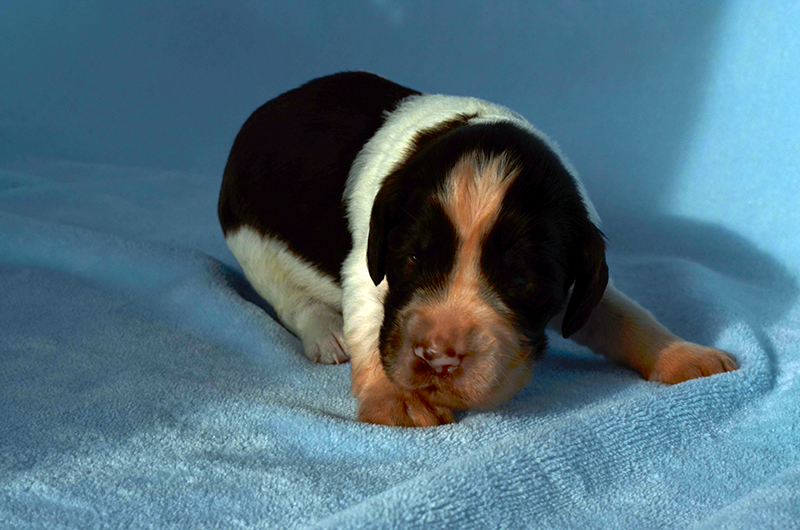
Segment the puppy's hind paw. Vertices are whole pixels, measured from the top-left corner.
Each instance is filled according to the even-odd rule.
[[[330,333],[320,338],[312,344],[308,346],[304,346],[306,355],[311,361],[323,364],[340,364],[348,361],[350,357],[347,352],[341,333]]]
[[[346,348],[343,333],[342,316],[332,310],[319,311],[302,332],[301,338],[303,343],[305,354],[311,361],[323,364],[340,364],[348,361],[350,357]]]
[[[648,379],[652,381],[657,381],[669,384],[673,384],[720,373],[733,371],[737,369],[738,365],[731,355],[724,351],[683,341],[678,341],[661,352]]]

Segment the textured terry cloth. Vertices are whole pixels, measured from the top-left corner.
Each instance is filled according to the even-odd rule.
[[[603,218],[611,272],[617,286],[684,338],[724,349],[736,356],[741,370],[672,386],[652,383],[555,335],[531,382],[512,400],[492,410],[459,412],[455,424],[424,430],[358,424],[349,387],[350,367],[313,365],[303,357],[300,341],[284,329],[248,285],[224,243],[214,214],[221,172],[130,168],[192,158],[207,139],[220,169],[237,127],[252,108],[290,86],[283,75],[302,82],[309,43],[323,45],[332,33],[340,40],[314,68],[317,74],[376,65],[361,63],[364,34],[387,45],[374,47],[386,74],[417,57],[412,43],[432,33],[413,6],[391,1],[341,7],[352,20],[386,20],[392,30],[365,28],[351,44],[348,22],[284,10],[210,2],[195,10],[159,3],[152,16],[137,2],[122,8],[85,4],[78,10],[13,2],[0,17],[0,34],[12,44],[1,46],[0,71],[15,83],[0,84],[0,426],[0,528],[317,528],[800,529],[800,68],[800,9],[795,2],[686,4],[641,2],[643,7],[565,3],[533,8],[502,1],[490,9],[471,4],[436,33],[444,74],[416,62],[417,76],[397,69],[403,83],[422,89],[476,78],[446,35],[475,35],[469,49],[475,63],[495,75],[479,75],[484,87],[508,88],[504,101],[558,140],[581,174]],[[199,106],[204,116],[226,114],[227,128],[209,133],[182,102],[198,103],[193,87],[218,103]],[[282,16],[280,50],[297,49],[297,62],[275,58],[270,20]],[[683,128],[673,127],[683,93],[701,94]],[[240,98],[230,81],[275,84],[251,98]],[[520,64],[547,75],[516,94]],[[685,74],[702,43],[703,74]],[[702,32],[690,15],[716,17]],[[522,48],[544,35],[535,57]],[[488,95],[452,84],[450,93]],[[495,49],[522,53],[499,61]]]

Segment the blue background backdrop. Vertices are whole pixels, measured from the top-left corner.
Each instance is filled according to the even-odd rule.
[[[379,520],[390,526],[491,527],[788,528],[800,521],[800,307],[796,298],[800,266],[800,4],[793,2],[587,2],[453,1],[131,2],[10,0],[0,4],[0,440],[0,524],[11,527],[230,526],[255,527],[368,527]],[[421,91],[481,97],[511,107],[552,137],[577,167],[603,219],[615,282],[683,337],[732,351],[742,370],[669,388],[649,383],[557,337],[529,387],[497,410],[465,413],[456,425],[414,432],[356,424],[347,367],[310,366],[295,339],[267,315],[226,249],[215,218],[216,195],[228,150],[241,123],[261,103],[316,76],[351,69],[369,70]]]

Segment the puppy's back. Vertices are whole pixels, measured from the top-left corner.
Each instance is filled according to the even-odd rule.
[[[352,162],[363,146],[383,124],[385,112],[393,110],[401,100],[417,92],[366,72],[347,72],[317,79],[268,101],[251,115],[237,134],[225,168],[218,207],[219,219],[225,234],[246,224],[262,235],[280,239],[294,252],[338,281],[341,265],[352,245],[342,202],[342,194]]]

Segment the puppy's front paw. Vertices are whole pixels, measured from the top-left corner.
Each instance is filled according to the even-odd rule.
[[[692,379],[704,377],[718,373],[734,371],[739,367],[730,354],[720,350],[683,341],[679,341],[669,346],[660,353],[648,380],[672,384],[678,383]]]
[[[378,394],[363,396],[359,405],[358,420],[364,422],[394,426],[413,427],[428,427],[451,423],[455,420],[451,409],[430,404],[415,392],[407,392],[399,390]]]

